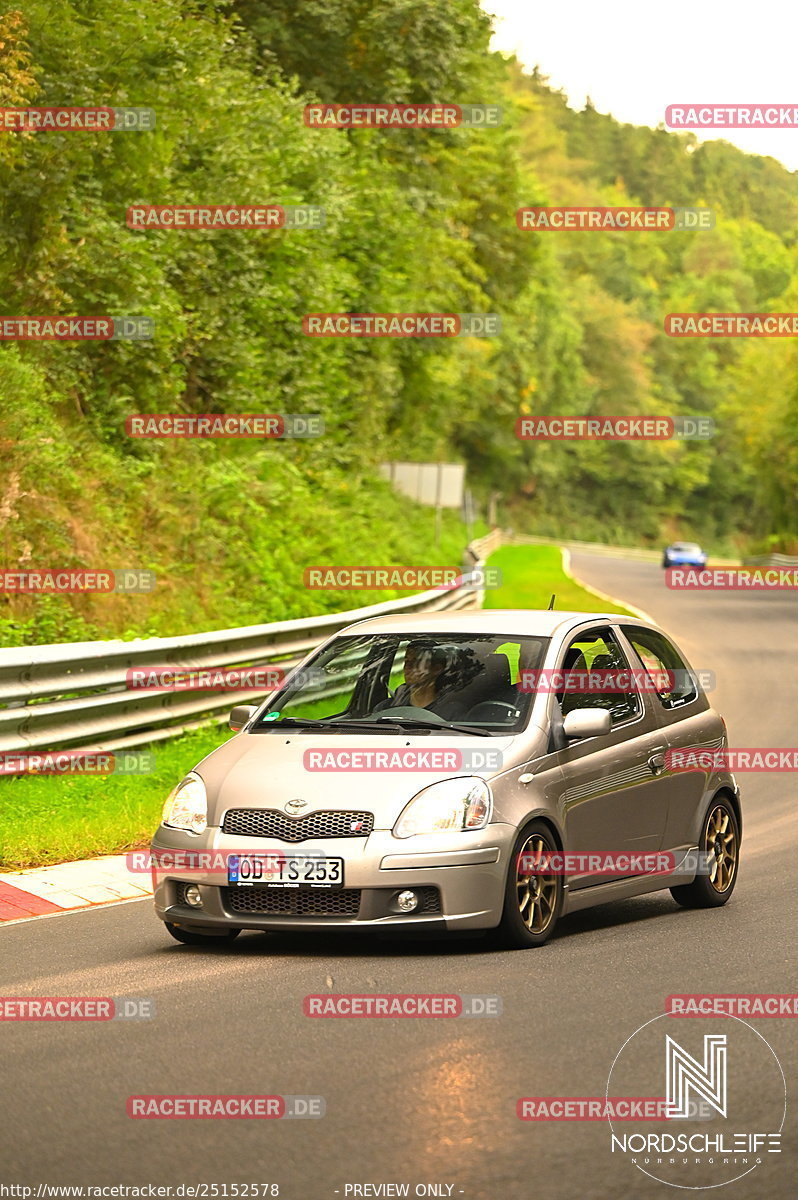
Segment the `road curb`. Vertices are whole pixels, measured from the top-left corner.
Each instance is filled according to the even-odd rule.
[[[0,874],[0,924],[136,899],[142,899],[153,894],[149,875],[135,875],[129,871],[126,854],[121,854],[58,864],[50,866]]]
[[[574,583],[603,601],[625,608],[636,616],[659,629],[659,623],[647,612],[629,603],[624,599],[613,596],[598,589],[578,578],[571,570],[571,553],[569,549],[561,546],[562,562],[562,568],[565,575]]]

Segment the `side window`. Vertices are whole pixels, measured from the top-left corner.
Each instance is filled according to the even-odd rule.
[[[664,635],[656,631],[634,626],[621,626],[625,635],[630,641],[652,681],[653,689],[664,709],[675,709],[697,698],[698,692],[696,681],[678,651]]]
[[[610,711],[613,727],[641,715],[642,705],[630,674],[630,667],[618,642],[607,626],[580,634],[568,646],[561,666],[565,674],[563,690],[557,694],[563,716],[573,710],[587,708],[605,708]],[[626,690],[619,690],[619,685],[614,685],[610,673],[616,674]]]

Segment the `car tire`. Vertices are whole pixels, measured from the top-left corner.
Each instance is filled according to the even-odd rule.
[[[241,929],[224,929],[217,933],[213,931],[203,932],[166,921],[164,923],[167,930],[174,939],[182,943],[190,945],[202,945],[207,946],[216,943],[229,944],[240,934]]]
[[[520,856],[525,853],[544,851],[557,853],[559,849],[548,825],[541,821],[532,821],[521,830],[514,842],[507,875],[502,918],[497,930],[497,942],[501,947],[511,949],[527,949],[543,945],[551,936],[561,913],[563,898],[563,876],[552,872],[533,875],[519,871]]]
[[[714,799],[709,806],[702,827],[699,852],[714,853],[716,860],[711,874],[699,874],[691,884],[677,886],[670,889],[671,895],[678,904],[686,908],[712,908],[724,905],[732,895],[738,875],[740,838],[739,823],[732,804],[727,797],[721,796]]]

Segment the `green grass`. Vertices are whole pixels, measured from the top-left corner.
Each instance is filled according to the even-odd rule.
[[[4,871],[93,857],[146,846],[160,819],[163,804],[170,790],[199,760],[232,735],[225,727],[212,726],[148,748],[154,756],[154,770],[148,774],[128,775],[20,776],[0,781],[2,819],[0,823],[0,870]]]
[[[0,870],[11,870],[109,854],[146,846],[159,821],[163,803],[172,787],[203,757],[231,736],[225,727],[212,726],[149,748],[155,759],[152,773],[135,775],[23,776],[1,780]],[[516,546],[504,548],[491,557],[490,565],[502,569],[502,587],[486,592],[486,608],[546,608],[554,591],[557,609],[626,612],[622,607],[607,604],[574,583],[563,572],[559,548],[547,546]]]
[[[512,608],[527,609],[547,609],[552,593],[556,595],[555,608],[562,611],[612,612],[633,615],[627,608],[607,602],[572,581],[563,571],[561,550],[554,546],[521,545],[504,547],[490,557],[490,566],[501,569],[502,587],[486,590],[484,607],[496,609]]]

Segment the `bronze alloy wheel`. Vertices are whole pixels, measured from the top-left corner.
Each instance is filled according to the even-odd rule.
[[[737,837],[730,813],[725,806],[719,804],[714,807],[710,813],[706,826],[704,850],[715,857],[710,866],[709,880],[712,887],[719,893],[726,892],[733,880],[737,867]]]
[[[711,801],[703,826],[703,832],[699,840],[700,857],[708,856],[709,870],[703,869],[690,884],[673,886],[670,894],[684,908],[704,908],[717,907],[726,903],[732,894],[736,883],[739,863],[740,829],[735,807],[731,799],[722,794]]]
[[[519,911],[523,924],[533,934],[544,934],[552,922],[557,905],[558,893],[557,877],[551,872],[543,872],[532,874],[521,869],[525,856],[536,856],[545,852],[553,852],[557,849],[540,833],[535,832],[530,836],[522,847],[517,859],[516,882]]]
[[[536,863],[524,863],[524,857],[532,858],[542,853],[559,853],[559,848],[552,831],[547,822],[537,819],[525,825],[516,836],[508,863],[505,881],[503,911],[496,938],[498,944],[506,948],[519,949],[541,946],[551,937],[560,914],[563,902],[563,877],[551,871],[535,869]]]

